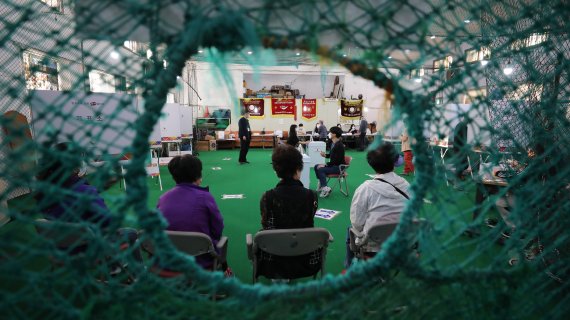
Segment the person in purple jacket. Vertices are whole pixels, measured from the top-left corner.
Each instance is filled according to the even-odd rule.
[[[136,230],[131,228],[121,228],[118,224],[120,220],[113,221],[113,217],[96,187],[89,184],[85,178],[79,176],[81,160],[77,155],[81,153],[81,149],[71,142],[63,142],[58,144],[51,150],[43,156],[38,165],[37,183],[34,194],[37,206],[46,219],[73,223],[86,224],[90,228],[98,228],[107,236],[110,241],[125,244],[132,248],[132,256],[137,261],[142,261],[140,251],[136,245],[138,236]],[[84,251],[86,246],[79,246],[70,253],[74,254]]]
[[[39,170],[37,176],[38,186],[35,196],[38,206],[45,217],[50,220],[58,220],[76,223],[89,222],[98,226],[103,229],[109,227],[111,220],[111,215],[103,199],[96,188],[88,183],[85,179],[79,176],[79,168],[82,160],[76,154],[80,152],[72,143],[64,142],[56,145],[54,149],[44,156],[39,163]],[[54,190],[46,193],[45,189]]]
[[[209,192],[207,187],[201,187],[202,177],[202,162],[196,157],[191,155],[175,156],[169,163],[168,168],[176,184],[176,186],[161,196],[158,202],[157,207],[167,221],[168,225],[167,230],[176,231],[199,232],[208,235],[211,239],[215,247],[221,237],[224,226],[223,218],[213,197]],[[210,270],[213,266],[213,258],[204,255],[196,257],[196,262],[204,268]]]

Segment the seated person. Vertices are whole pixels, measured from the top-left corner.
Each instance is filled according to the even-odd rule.
[[[299,145],[299,139],[297,135],[297,126],[294,124],[293,123],[290,127],[289,133],[288,136],[286,143],[291,146],[296,147]]]
[[[315,129],[315,133],[319,134],[318,135],[318,141],[326,141],[327,137],[327,132],[328,132],[326,127],[324,124],[323,120],[319,120]]]
[[[57,144],[51,152],[43,157],[39,164],[39,171],[37,175],[39,186],[35,196],[38,206],[46,219],[77,223],[87,222],[97,226],[103,230],[108,229],[112,222],[112,217],[103,199],[96,188],[92,186],[83,178],[79,176],[82,159],[76,156],[80,150],[73,150],[73,144],[65,142]],[[124,239],[130,246],[134,245],[138,237],[136,230],[128,228],[120,228],[110,237],[115,241],[117,237]],[[140,252],[137,248],[133,253],[133,257],[138,261],[142,261]],[[85,247],[76,249],[73,253],[84,251]],[[48,188],[52,189],[52,192],[43,192]]]
[[[379,244],[368,240],[366,235],[371,226],[380,222],[390,223],[399,221],[401,212],[404,210],[407,201],[409,197],[408,192],[409,183],[404,179],[393,172],[395,165],[401,165],[401,159],[394,146],[390,142],[385,142],[376,149],[368,152],[367,157],[368,164],[373,168],[376,173],[375,178],[371,180],[367,180],[356,189],[351,203],[350,214],[351,226],[357,232],[355,241],[357,246],[364,245],[367,252],[379,252]],[[347,256],[345,262],[345,267],[349,266],[354,256],[349,247],[349,242],[347,236]]]
[[[263,194],[260,203],[262,230],[302,228],[312,228],[314,224],[314,216],[318,206],[318,198],[314,192],[304,187],[300,180],[301,173],[303,166],[302,156],[297,149],[288,145],[281,145],[274,150],[272,157],[273,168],[280,180],[274,189],[268,190]],[[314,252],[303,256],[295,257],[276,256],[261,252],[259,274],[276,279],[288,279],[309,276],[315,274],[320,268],[320,252]]]
[[[305,132],[304,127],[302,123],[300,123],[297,128],[297,134],[300,135],[305,135]]]
[[[354,135],[358,132],[355,126],[355,124],[351,124],[349,130],[346,132]]]
[[[77,156],[70,143],[59,143],[55,147],[49,154],[43,157],[39,164],[39,172],[36,178],[40,184],[40,189],[51,188],[58,188],[59,190],[47,194],[42,191],[38,191],[35,196],[38,204],[45,218],[49,220],[61,220],[75,223],[87,221],[98,225],[102,228],[108,227],[111,221],[111,217],[108,209],[103,199],[96,188],[92,186],[84,179],[79,176],[82,161]]]
[[[158,202],[157,207],[167,221],[168,225],[167,230],[176,231],[199,232],[208,235],[211,239],[215,247],[218,242],[221,238],[224,226],[222,217],[213,196],[209,192],[207,187],[201,187],[202,177],[202,162],[196,157],[191,155],[175,156],[168,164],[168,169],[177,185],[161,196]],[[213,265],[213,259],[209,256],[196,256],[196,263],[206,269],[212,269]]]
[[[377,133],[377,125],[375,121],[371,123],[370,124],[370,130],[371,134],[373,134]]]
[[[339,166],[345,164],[345,149],[341,139],[342,135],[342,130],[337,127],[332,127],[329,134],[332,144],[331,149],[329,154],[327,154],[323,151],[320,152],[321,156],[331,159],[326,165],[320,164],[314,166],[315,173],[318,180],[317,192],[320,191],[320,197],[324,198],[329,196],[331,192],[331,188],[327,186],[327,180],[326,176],[330,174],[339,174],[341,170]]]
[[[501,216],[506,225],[511,229],[502,235],[507,237],[510,235],[511,231],[515,229],[515,225],[509,218],[510,213],[514,207],[516,202],[516,198],[512,191],[508,190],[504,196],[497,199],[495,205]],[[532,161],[536,156],[535,148],[539,150],[542,151],[543,149],[541,145],[538,145],[534,148],[530,147],[527,148],[527,158],[527,162],[520,162],[516,160],[507,160],[504,166],[507,170],[503,171],[494,172],[494,176],[504,177],[503,174],[506,174],[506,176],[522,174],[528,165],[528,162]]]

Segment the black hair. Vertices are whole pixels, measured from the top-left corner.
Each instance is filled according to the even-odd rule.
[[[367,157],[367,161],[370,166],[374,169],[376,173],[381,174],[392,172],[394,170],[395,162],[399,156],[395,148],[390,142],[385,142],[377,148],[372,150],[368,152]]]
[[[273,151],[272,158],[272,165],[278,177],[282,179],[292,178],[296,173],[297,171],[301,171],[303,168],[303,162],[301,153],[297,149],[292,146],[288,145],[280,145]]]
[[[48,153],[43,156],[38,165],[39,170],[36,177],[38,180],[61,181],[79,173],[80,161],[80,157],[78,156],[79,150],[69,142],[63,142],[55,145],[53,149],[48,150]]]
[[[293,124],[290,127],[289,133],[288,136],[287,143],[293,146],[296,146],[299,142],[299,140],[296,131],[297,125]]]
[[[296,137],[297,137],[296,131],[297,127],[297,125],[293,124],[290,126],[289,133],[289,137],[293,136]]]
[[[170,161],[168,165],[168,169],[173,178],[176,183],[193,183],[202,177],[202,164],[199,158],[192,155],[185,155],[181,156],[176,156]]]
[[[303,127],[303,124],[301,123],[297,126],[299,127]]]
[[[331,133],[336,135],[339,138],[341,138],[343,133],[342,129],[341,129],[338,127],[332,127],[330,130]]]

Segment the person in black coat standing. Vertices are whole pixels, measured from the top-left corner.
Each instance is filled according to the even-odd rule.
[[[245,112],[238,122],[239,133],[240,145],[239,164],[248,164],[247,155],[249,148],[251,140],[251,130],[248,118],[249,118],[249,112],[245,110]]]
[[[368,127],[368,123],[366,119],[362,116],[359,118],[361,119],[359,129],[359,151],[364,151],[366,148],[366,134]]]
[[[465,179],[464,175],[464,171],[468,168],[468,153],[467,146],[468,128],[468,124],[466,119],[463,115],[454,130],[453,143],[453,147],[455,155],[456,167],[456,175],[458,179],[463,180]]]

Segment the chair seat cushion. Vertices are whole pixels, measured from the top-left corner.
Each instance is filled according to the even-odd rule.
[[[325,177],[332,178],[337,178],[343,176],[341,177],[345,177],[349,174],[344,173],[346,174],[330,174]]]

